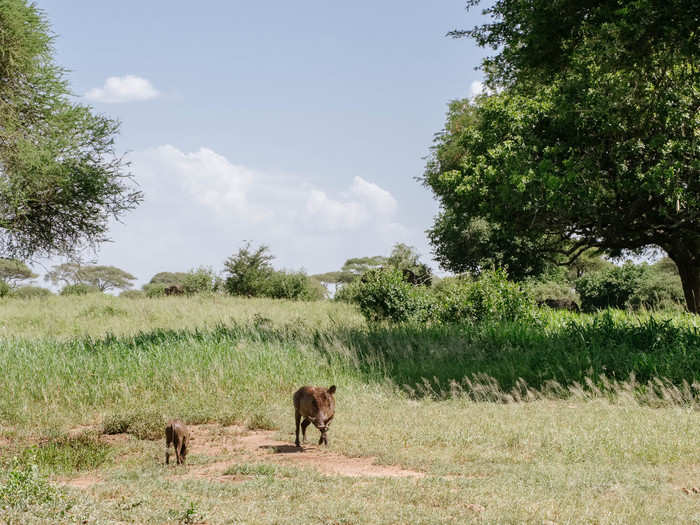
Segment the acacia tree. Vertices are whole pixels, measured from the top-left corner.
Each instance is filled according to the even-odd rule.
[[[119,128],[119,122],[93,113],[89,107],[72,101],[64,69],[54,64],[51,32],[45,16],[35,5],[24,0],[1,0],[0,10],[0,255],[25,260],[38,256],[75,254],[106,239],[108,221],[135,207],[142,199],[141,193],[133,190],[125,161],[115,153],[114,138]]]
[[[432,271],[428,265],[420,261],[420,254],[416,251],[414,247],[401,243],[397,243],[393,247],[389,256],[386,260],[386,264],[404,272],[404,278],[407,271],[411,276],[412,284],[417,284],[430,285],[432,282]]]
[[[0,258],[0,281],[3,281],[13,287],[17,286],[19,282],[35,278],[37,277],[27,265],[20,261],[12,259],[6,259]]]
[[[70,262],[54,266],[52,270],[46,273],[44,278],[56,286],[60,285],[67,286],[81,284],[92,286],[103,292],[113,289],[126,289],[131,287],[132,283],[136,278],[132,275],[125,271],[113,266],[95,265],[81,265],[77,263]]]
[[[132,282],[137,278],[125,271],[113,266],[82,266],[78,273],[78,277],[81,283],[93,286],[103,292],[113,289],[126,289],[132,287]]]
[[[483,218],[500,229],[499,240],[510,237],[529,253],[547,254],[569,262],[591,247],[600,248],[614,256],[660,246],[678,266],[689,311],[700,313],[700,64],[698,60],[700,4],[692,0],[592,0],[584,2],[577,0],[498,0],[485,12],[494,18],[490,23],[453,35],[474,37],[479,45],[492,47],[497,53],[482,63],[491,94],[476,98],[472,117],[461,126],[448,130],[436,139],[438,151],[449,141],[455,156],[448,164],[435,153],[427,167],[424,181],[438,197],[443,209],[430,238],[437,247],[451,242],[450,236],[441,234],[440,218],[450,217],[454,223]]]

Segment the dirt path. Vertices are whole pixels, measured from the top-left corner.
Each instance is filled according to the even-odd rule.
[[[294,467],[311,468],[325,475],[360,477],[425,478],[425,473],[393,466],[375,464],[375,458],[369,457],[353,458],[329,451],[323,447],[308,444],[298,448],[289,442],[274,439],[276,432],[261,430],[250,430],[244,427],[234,425],[224,427],[217,424],[189,425],[191,439],[188,454],[188,464],[184,469],[173,472],[176,477],[225,481],[242,481],[250,477],[242,475],[226,475],[226,471],[242,463],[272,463]],[[57,480],[60,484],[82,489],[86,489],[104,481],[97,473],[85,473],[74,477],[66,478],[62,477]],[[112,446],[118,446],[131,439],[126,433],[115,435],[104,435],[99,438]],[[94,431],[96,427],[83,426],[70,430],[69,435],[76,436],[85,431]],[[197,464],[200,460],[207,461],[207,457],[211,460],[203,464]]]
[[[192,440],[191,453],[214,456],[231,455],[230,459],[194,468],[188,473],[195,477],[204,477],[235,478],[235,476],[223,476],[223,472],[240,462],[250,462],[261,461],[277,463],[283,465],[313,468],[324,474],[354,477],[409,477],[418,478],[426,476],[422,472],[403,469],[397,466],[376,465],[372,457],[353,458],[332,452],[315,445],[294,446],[288,442],[274,440],[275,432],[259,430],[248,431],[241,427],[220,427],[216,425],[200,425],[191,427]]]

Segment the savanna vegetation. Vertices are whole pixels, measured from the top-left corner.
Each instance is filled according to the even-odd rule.
[[[72,255],[105,239],[107,221],[136,206],[141,199],[112,143],[119,123],[71,101],[63,70],[53,64],[49,25],[37,7],[22,0],[0,0],[0,371],[0,520],[9,523],[549,523],[700,523],[700,331],[698,325],[698,8],[688,0],[564,2],[498,0],[486,10],[493,22],[453,36],[470,36],[497,53],[484,61],[488,91],[477,98],[451,103],[445,128],[437,137],[423,180],[440,201],[441,211],[429,233],[439,263],[456,274],[439,280],[410,245],[396,244],[389,254],[351,258],[337,271],[315,275],[275,268],[269,247],[244,244],[216,270],[207,267],[158,273],[140,290],[131,289],[136,278],[122,269],[72,260],[56,266],[44,276],[60,294],[26,283],[37,277],[26,262],[36,255]],[[291,394],[302,384],[338,386],[328,449],[295,448]],[[194,436],[186,466],[164,466],[164,426],[174,416],[189,424]],[[653,249],[669,255],[655,262],[620,263],[620,256],[649,254]],[[334,287],[332,301],[321,283]]]
[[[609,310],[591,315],[540,309],[530,319],[491,319],[457,324],[367,323],[354,306],[338,301],[306,302],[213,295],[134,299],[93,294],[0,302],[0,365],[5,375],[0,400],[0,509],[5,520],[42,524],[58,517],[65,522],[182,522],[190,513],[209,523],[275,523],[344,521],[350,523],[435,523],[449,520],[523,523],[595,521],[601,523],[691,522],[697,518],[698,432],[700,397],[700,334],[694,317],[687,314],[648,315]],[[304,383],[338,386],[336,415],[324,461],[370,456],[379,465],[396,465],[415,475],[404,477],[327,475],[308,463],[287,460],[271,450],[254,454],[236,449],[245,437],[266,433],[283,443],[293,443],[292,391]],[[199,431],[185,467],[163,467],[163,421],[175,415]],[[209,441],[224,440],[218,450]],[[227,475],[216,472],[224,464]]]

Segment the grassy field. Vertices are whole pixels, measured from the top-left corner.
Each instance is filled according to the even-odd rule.
[[[0,464],[0,521],[11,523],[326,523],[330,524],[469,523],[700,523],[700,461],[700,332],[693,316],[632,316],[617,312],[586,316],[546,312],[530,323],[422,327],[367,326],[351,306],[329,302],[305,303],[219,297],[128,299],[96,296],[0,301]],[[292,452],[294,422],[290,395],[301,384],[338,385],[337,410],[326,451],[308,445],[303,452]],[[178,416],[189,424],[195,435],[187,467],[164,467],[164,419]],[[311,426],[310,441],[319,436]]]

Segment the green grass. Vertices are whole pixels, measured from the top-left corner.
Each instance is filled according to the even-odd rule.
[[[64,436],[56,439],[52,439],[47,442],[25,448],[20,455],[22,463],[29,465],[37,465],[43,472],[69,474],[81,471],[91,470],[99,467],[108,460],[110,446],[99,440],[97,434],[86,433],[76,436]]]
[[[200,297],[138,300],[86,296],[0,303],[0,368],[4,374],[0,395],[0,522],[47,523],[60,514],[60,522],[211,523],[543,523],[700,523],[700,500],[681,489],[700,485],[700,404],[698,395],[700,339],[695,318],[676,314],[666,318],[609,312],[592,316],[544,312],[536,322],[465,325],[447,327],[369,326],[347,305]],[[337,385],[337,412],[329,433],[330,451],[340,455],[375,458],[378,463],[421,471],[425,478],[353,478],[323,475],[306,465],[299,468],[243,455],[227,440],[228,451],[202,455],[189,451],[187,467],[163,466],[164,421],[176,416],[190,425],[215,422],[275,431],[279,439],[293,444],[292,392],[302,384]],[[86,489],[57,488],[57,480],[86,475],[99,479]],[[129,432],[129,439],[109,442],[95,434],[74,434],[73,429],[87,424],[105,434]],[[208,474],[187,475],[235,457],[221,472],[236,479],[219,481]]]

